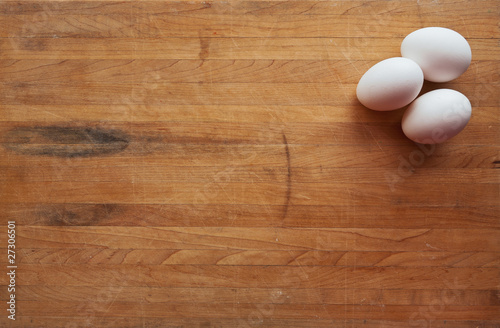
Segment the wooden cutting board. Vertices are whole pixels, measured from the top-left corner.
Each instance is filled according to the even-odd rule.
[[[0,1],[0,164],[1,196],[0,263],[1,327],[381,327],[500,327],[499,106],[500,38],[498,1],[310,1],[61,1]],[[373,112],[360,105],[354,93],[360,76],[377,61],[398,56],[402,39],[413,30],[428,26],[448,27],[464,35],[471,45],[474,60],[465,74],[448,84],[425,83],[424,92],[443,87],[462,91],[473,104],[473,117],[463,133],[438,146],[419,146],[405,138],[399,125],[404,109],[391,112]]]

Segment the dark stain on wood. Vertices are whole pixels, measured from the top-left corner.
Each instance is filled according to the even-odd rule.
[[[46,44],[44,40],[39,38],[24,38],[19,41],[20,43],[20,48],[24,50],[35,51],[44,51],[46,48]]]
[[[120,152],[128,147],[130,139],[127,134],[119,130],[83,127],[69,127],[49,126],[47,127],[19,127],[9,131],[2,141],[4,148],[19,154],[37,156],[48,156],[69,158],[74,157],[89,157],[113,154]]]
[[[285,148],[287,167],[287,181],[286,196],[285,207],[283,217],[284,220],[287,217],[291,194],[291,185],[292,179],[291,168],[290,153],[287,139],[285,134],[283,133],[282,135]]]
[[[209,32],[202,33],[204,32],[201,31],[197,34],[199,34],[200,48],[199,54],[198,55],[201,60],[204,60],[208,58],[210,50],[210,38],[209,38],[203,35]]]
[[[37,211],[37,221],[46,223],[43,225],[56,226],[85,226],[102,225],[110,219],[117,210],[118,206],[113,204],[57,204],[55,205],[45,205]]]

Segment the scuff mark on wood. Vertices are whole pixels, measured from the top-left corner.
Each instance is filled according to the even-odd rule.
[[[84,127],[72,127],[47,126],[43,127],[19,127],[9,131],[4,137],[2,141],[3,147],[8,150],[22,155],[64,157],[88,157],[99,156],[117,153],[122,151],[128,147],[130,140],[129,136],[125,133],[119,130]]]
[[[204,60],[208,58],[210,50],[210,38],[202,36],[205,34],[200,31],[199,33],[200,49],[199,53],[198,55],[201,60]]]
[[[50,226],[90,226],[104,224],[111,217],[113,213],[117,211],[117,205],[113,204],[56,204],[52,205],[44,205],[37,211],[38,221]]]
[[[290,154],[288,142],[285,134],[283,132],[282,136],[283,138],[283,142],[285,146],[286,159],[287,163],[287,183],[286,194],[285,207],[283,215],[283,220],[287,217],[289,205],[290,204],[291,192],[291,184],[292,180],[291,165]]]

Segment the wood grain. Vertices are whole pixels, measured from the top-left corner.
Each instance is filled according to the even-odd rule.
[[[0,317],[0,327],[193,327],[390,328],[411,327],[498,328],[500,324],[500,146],[500,62],[498,2],[490,0],[394,1],[364,0],[344,1],[284,0],[219,1],[9,0],[0,2],[0,202],[1,223],[0,298],[7,310],[8,290],[7,221],[16,221],[16,322],[8,319],[5,309]],[[377,113],[361,106],[354,95],[357,81],[368,68],[383,59],[399,56],[400,41],[409,33],[424,26],[442,26],[456,30],[468,40],[474,57],[468,71],[449,83],[425,83],[422,93],[446,87],[465,93],[473,105],[472,119],[464,131],[447,142],[436,146],[419,146],[404,137],[400,125],[404,110]]]
[[[13,60],[4,62],[0,68],[0,72],[10,83],[54,83],[62,81],[76,83],[98,81],[103,83],[122,84],[137,84],[143,83],[154,84],[159,82],[186,83],[201,83],[210,78],[210,83],[251,83],[257,81],[261,83],[302,83],[306,81],[318,83],[357,83],[359,77],[352,74],[352,64],[361,69],[366,69],[374,65],[378,61],[364,60],[346,62],[342,60],[190,60],[118,60],[110,62],[103,60],[71,60],[67,61],[53,60]],[[490,83],[498,80],[500,66],[498,61],[476,61],[473,69],[466,71],[456,83],[474,83],[479,80]]]
[[[274,59],[279,60],[344,60],[348,62],[355,60],[371,60],[378,61],[382,58],[394,57],[399,55],[400,42],[394,38],[375,38],[371,37],[347,38],[312,37],[302,38],[291,37],[273,38],[255,37],[227,38],[169,38],[165,40],[157,38],[70,38],[44,38],[35,36],[27,38],[10,37],[0,39],[0,59],[46,59],[57,60],[62,58],[67,59],[190,59],[200,59],[222,59],[231,60],[235,59],[264,60]],[[474,50],[474,59],[479,60],[493,60],[500,55],[496,39],[489,38],[468,39],[469,43]],[[403,33],[399,36],[401,40],[406,35]],[[360,69],[357,75],[363,75]]]

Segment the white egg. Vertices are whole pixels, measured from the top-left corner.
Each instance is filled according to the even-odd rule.
[[[465,38],[458,33],[450,29],[439,27],[427,27],[415,31],[406,36],[401,45],[401,52],[402,56],[413,60],[420,66],[424,73],[424,78],[429,81],[436,82],[445,82],[450,81],[458,77],[467,70],[471,62],[472,55],[470,46]]]
[[[418,143],[427,144],[434,144],[443,142],[453,137],[465,128],[470,119],[472,107],[470,102],[466,96],[457,91],[449,89],[437,89],[424,94],[416,99],[407,109],[404,114],[402,120],[402,128],[405,135],[410,139]]]
[[[370,68],[361,78],[357,86],[356,94],[360,102],[365,106],[373,110],[380,111],[388,111],[397,109],[406,106],[418,96],[423,84],[423,73],[420,67],[412,60],[400,57],[395,57],[381,61]]]

